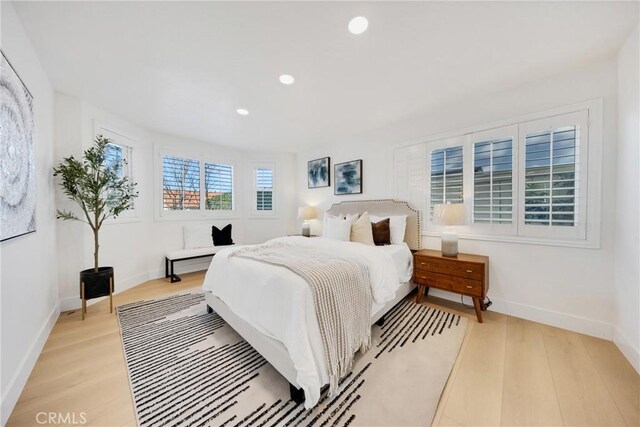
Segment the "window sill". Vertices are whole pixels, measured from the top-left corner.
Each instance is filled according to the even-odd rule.
[[[600,242],[594,242],[587,240],[565,240],[512,236],[484,235],[458,233],[458,239],[485,241],[536,245],[545,246],[568,247],[591,249],[600,249]],[[428,232],[422,231],[421,236],[440,238],[442,233],[438,232]]]

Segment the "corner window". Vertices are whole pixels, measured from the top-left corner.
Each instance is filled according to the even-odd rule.
[[[251,168],[252,172],[252,190],[250,202],[252,207],[252,215],[258,217],[275,216],[276,207],[275,186],[275,164],[271,163],[253,163]]]
[[[101,135],[110,141],[105,147],[103,165],[112,170],[121,178],[127,178],[132,182],[138,182],[139,177],[135,177],[135,168],[134,147],[136,147],[136,141],[123,133],[114,130],[107,126],[94,122],[94,135]],[[108,224],[136,221],[138,216],[137,211],[138,206],[142,205],[144,194],[140,193],[140,197],[135,199],[130,207],[116,218],[107,218],[105,223]]]

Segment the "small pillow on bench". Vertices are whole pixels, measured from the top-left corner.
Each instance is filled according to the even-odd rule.
[[[232,245],[234,243],[232,239],[232,224],[228,224],[220,230],[216,226],[212,226],[212,234],[211,234],[213,241],[214,246]]]

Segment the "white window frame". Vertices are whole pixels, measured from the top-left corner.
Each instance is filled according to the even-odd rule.
[[[487,130],[466,134],[466,143],[468,147],[468,157],[465,157],[464,171],[465,189],[465,201],[469,206],[468,211],[469,229],[475,233],[483,235],[517,235],[518,228],[517,227],[519,215],[518,192],[518,152],[519,148],[518,139],[518,125],[509,125]],[[510,137],[512,138],[512,224],[499,224],[473,223],[474,202],[474,187],[475,143]]]
[[[426,186],[426,195],[424,215],[424,221],[430,230],[435,230],[442,231],[443,227],[434,224],[431,217],[431,155],[433,151],[443,149],[461,146],[463,151],[463,198],[466,202],[468,187],[465,177],[466,175],[464,168],[467,163],[468,149],[466,145],[464,135],[455,137],[438,140],[427,143],[426,176],[427,181]]]
[[[173,221],[217,219],[238,219],[238,212],[239,208],[238,203],[237,166],[235,161],[225,156],[219,156],[212,157],[208,154],[195,150],[177,150],[154,146],[154,183],[156,198],[155,203],[155,219],[159,221]],[[200,165],[200,209],[196,210],[166,210],[163,208],[164,204],[163,193],[163,156],[170,156],[198,161]],[[213,163],[229,165],[233,168],[232,182],[233,210],[209,210],[205,208],[205,184],[204,163]]]
[[[582,173],[583,165],[588,166],[589,131],[588,126],[588,110],[576,112],[521,123],[519,127],[521,148],[525,146],[527,133],[549,130],[554,130],[567,125],[576,125],[577,129],[576,142],[576,156],[577,160],[575,172],[575,182],[578,187],[574,195],[576,200],[575,221],[576,226],[570,227],[536,225],[526,224],[524,219],[525,195],[525,161],[526,149],[520,149],[519,165],[524,166],[519,168],[519,196],[518,201],[519,209],[523,214],[518,216],[518,223],[519,235],[525,237],[538,237],[555,239],[586,240],[588,175]]]
[[[121,147],[126,150],[127,154],[126,158],[127,166],[125,174],[131,182],[137,182],[136,177],[136,172],[138,168],[137,162],[136,149],[139,145],[138,141],[113,127],[94,121],[94,136],[101,135],[110,140],[110,142]],[[132,208],[122,212],[117,218],[110,217],[105,220],[104,225],[121,223],[140,222],[139,208],[142,202],[143,193],[140,190],[140,182],[136,187],[138,193],[138,197],[134,199]]]
[[[495,241],[569,247],[599,248],[601,237],[601,217],[603,137],[603,99],[595,99],[579,103],[482,125],[445,133],[427,138],[427,142],[415,141],[399,145],[395,148],[404,148],[415,145],[422,145],[426,147],[426,156],[423,168],[426,183],[424,193],[426,197],[418,202],[423,205],[422,235],[440,238],[443,228],[433,224],[429,215],[430,203],[430,154],[432,150],[457,145],[456,139],[463,137],[467,139],[463,153],[465,164],[465,181],[464,185],[465,201],[469,208],[473,205],[473,166],[471,138],[475,139],[474,135],[491,134],[494,130],[500,135],[500,128],[518,126],[518,137],[514,140],[513,153],[519,157],[514,162],[514,176],[517,176],[517,184],[514,188],[514,212],[512,227],[518,227],[515,232],[502,231],[497,227],[479,227],[480,224],[470,224],[457,227],[458,236],[465,239]],[[586,123],[574,123],[587,131],[588,138],[581,132],[578,166],[581,170],[579,179],[580,193],[576,195],[578,204],[578,224],[573,233],[560,230],[556,232],[538,231],[527,232],[521,227],[523,206],[520,195],[523,191],[524,156],[525,150],[521,149],[524,143],[520,130],[530,122],[541,120],[547,120],[552,123],[556,120],[556,116],[566,115],[586,111],[587,116]],[[558,118],[559,127],[568,124],[565,118]],[[547,227],[555,230],[562,227]],[[397,182],[396,188],[403,186]],[[468,214],[471,221],[471,209]]]
[[[251,176],[251,193],[250,191],[248,202],[251,207],[250,212],[250,216],[254,218],[267,218],[272,219],[277,218],[277,207],[278,203],[277,190],[277,177],[276,162],[251,162],[250,166]],[[265,211],[257,210],[256,202],[257,190],[257,169],[272,169],[272,211]]]
[[[203,157],[200,163],[201,185],[200,197],[201,201],[201,209],[210,212],[217,212],[219,217],[225,217],[229,215],[235,215],[237,208],[237,199],[238,194],[236,191],[236,181],[237,171],[235,162],[229,160],[225,158],[217,158],[214,160],[208,157]],[[205,164],[216,164],[228,166],[231,166],[232,170],[232,209],[228,210],[220,210],[206,209],[206,192],[205,169]]]

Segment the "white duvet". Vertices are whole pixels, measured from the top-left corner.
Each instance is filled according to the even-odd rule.
[[[211,292],[220,299],[238,316],[262,333],[282,343],[287,349],[297,371],[297,382],[306,394],[305,407],[310,408],[318,402],[322,385],[329,382],[311,288],[301,277],[284,267],[267,264],[244,258],[230,256],[236,248],[220,250],[213,259],[205,278],[203,289]],[[353,257],[365,263],[368,267],[374,303],[372,313],[376,312],[387,302],[393,299],[403,277],[399,277],[398,269],[399,251],[411,255],[405,244],[403,249],[387,249],[356,243],[317,238],[295,237],[284,237],[273,240],[303,247],[316,247],[346,257]],[[400,275],[406,276],[406,269]]]

